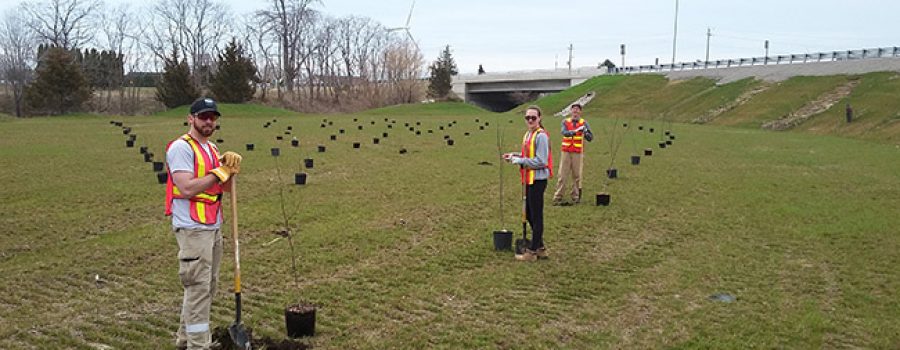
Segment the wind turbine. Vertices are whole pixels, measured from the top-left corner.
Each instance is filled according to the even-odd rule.
[[[415,46],[416,50],[420,52],[420,49],[417,43],[411,34],[410,29],[410,23],[414,8],[415,4],[415,0],[413,0],[410,9],[406,22],[404,27],[400,27],[390,28],[386,30],[389,32],[393,32],[402,30],[405,31],[409,39]]]

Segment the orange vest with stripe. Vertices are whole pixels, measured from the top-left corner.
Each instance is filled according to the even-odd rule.
[[[568,137],[563,136],[562,141],[562,151],[572,153],[582,153],[583,149],[583,141],[584,135],[583,131],[577,131],[574,136]],[[584,125],[584,118],[579,118],[578,122],[573,122],[571,116],[565,120],[564,124],[567,131],[572,131]]]
[[[191,202],[189,208],[191,219],[195,222],[206,225],[211,225],[217,222],[221,203],[220,199],[223,192],[221,184],[217,182],[205,190],[189,198],[183,196],[173,182],[171,170],[169,170],[166,192],[166,200],[165,215],[169,217],[172,213],[172,203],[174,199],[187,199]],[[179,138],[188,143],[193,151],[194,157],[194,174],[195,178],[200,178],[208,174],[210,170],[220,166],[219,161],[219,153],[217,148],[214,144],[208,143],[211,155],[205,151],[196,140],[193,139],[188,133]],[[167,153],[171,145],[176,141],[172,141],[167,145],[166,149]]]
[[[536,145],[537,135],[542,133],[546,135],[549,142],[549,135],[543,128],[539,128],[533,132],[527,132],[523,138],[523,142],[521,152],[521,156],[524,158],[534,158],[536,155]],[[523,184],[531,185],[534,183],[535,169],[527,168],[523,166],[520,170],[521,180]],[[548,141],[548,150],[547,154],[548,158],[545,168],[548,169],[551,177],[553,176],[553,170],[552,154]]]

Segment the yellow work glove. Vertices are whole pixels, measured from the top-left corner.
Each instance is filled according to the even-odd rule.
[[[242,156],[235,152],[229,151],[223,153],[220,158],[220,162],[224,165],[235,168],[240,169],[240,164],[242,160]]]
[[[222,183],[226,182],[232,176],[240,172],[240,167],[232,167],[225,165],[221,165],[221,166],[210,171],[210,173],[214,174]]]

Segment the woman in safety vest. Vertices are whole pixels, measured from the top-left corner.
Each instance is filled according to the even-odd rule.
[[[521,182],[525,188],[526,217],[532,229],[532,237],[530,250],[526,248],[522,254],[516,254],[516,260],[531,261],[547,257],[547,252],[543,240],[543,199],[548,180],[552,175],[552,159],[549,136],[541,124],[541,109],[534,105],[527,108],[525,114],[525,122],[528,129],[523,138],[523,142],[520,153],[507,153],[503,155],[504,159],[513,164],[521,165]]]

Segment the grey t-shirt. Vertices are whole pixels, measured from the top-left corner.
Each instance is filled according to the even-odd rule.
[[[167,164],[171,173],[180,172],[186,172],[194,174],[194,153],[187,141],[181,139],[174,141],[166,154],[166,158]],[[216,223],[212,225],[205,225],[194,221],[190,215],[190,201],[187,199],[179,199],[175,198],[172,204],[172,224],[173,228],[213,230],[220,228],[222,221],[222,214],[220,209]],[[203,150],[209,153],[210,149],[209,143],[205,144],[199,143]]]

